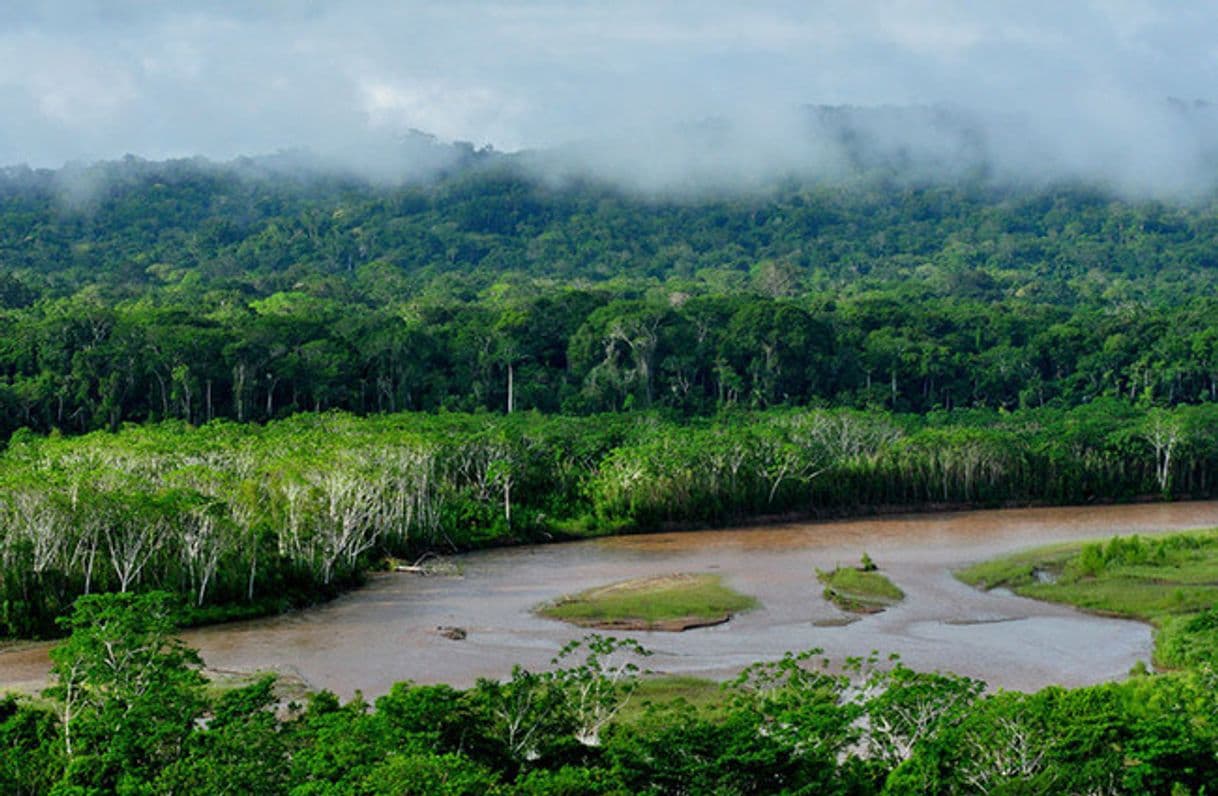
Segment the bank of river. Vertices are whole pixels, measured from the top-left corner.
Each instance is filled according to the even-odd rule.
[[[1059,541],[1135,532],[1148,534],[1218,525],[1218,501],[1023,509],[916,515],[723,530],[624,536],[583,542],[492,550],[460,555],[461,578],[382,573],[366,587],[320,607],[279,617],[192,630],[183,635],[213,669],[229,671],[275,670],[347,697],[358,689],[371,698],[399,680],[466,686],[480,676],[503,677],[514,663],[544,668],[563,644],[586,631],[534,615],[537,604],[602,583],[671,572],[713,572],[738,591],[757,597],[763,606],[722,625],[676,633],[630,633],[657,654],[647,663],[652,670],[722,677],[750,662],[816,646],[835,660],[872,653],[898,653],[912,668],[949,670],[976,677],[1002,688],[1033,689],[1052,683],[1074,686],[1122,677],[1137,661],[1151,659],[1151,630],[1141,623],[1085,615],[1068,607],[1039,603],[1004,592],[981,592],[956,581],[951,573],[964,565],[1023,548]],[[899,605],[843,626],[841,611],[823,599],[814,569],[854,564],[865,550],[907,596]],[[0,686],[33,689],[46,679],[48,644],[31,644],[0,652]],[[458,641],[436,631],[440,627],[462,627],[466,637]]]

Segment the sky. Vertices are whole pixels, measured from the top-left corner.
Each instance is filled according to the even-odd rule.
[[[660,183],[698,175],[726,182],[797,168],[830,169],[841,154],[808,138],[803,109],[810,105],[929,106],[966,109],[984,122],[988,152],[1011,174],[1033,169],[1106,176],[1123,185],[1154,190],[1195,180],[1211,128],[1196,129],[1168,99],[1218,101],[1218,6],[1210,1],[1072,0],[805,0],[798,2],[507,0],[416,2],[412,0],[213,0],[209,2],[138,0],[44,0],[0,6],[0,164],[47,166],[134,154],[151,159],[200,155],[220,159],[300,148],[366,162],[411,129],[504,151],[557,148],[592,170]],[[875,135],[951,159],[935,129],[899,123]],[[688,130],[710,120],[726,131],[704,148],[688,147]]]

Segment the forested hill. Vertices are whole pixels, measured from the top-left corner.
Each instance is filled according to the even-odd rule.
[[[156,163],[133,159],[54,172],[12,168],[0,172],[0,433],[23,426],[74,432],[160,418],[261,420],[301,410],[507,409],[510,388],[514,408],[578,413],[651,406],[703,414],[728,406],[839,405],[922,412],[938,408],[1082,404],[1105,394],[1165,405],[1218,398],[1218,215],[1213,204],[1178,205],[1124,200],[1078,185],[1016,191],[987,185],[922,185],[876,171],[840,183],[790,183],[744,196],[644,196],[600,183],[535,179],[517,158],[464,148],[431,181],[381,185],[272,158],[219,165],[197,160]]]

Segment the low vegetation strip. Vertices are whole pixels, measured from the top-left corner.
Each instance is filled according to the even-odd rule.
[[[76,437],[17,434],[0,454],[0,638],[46,637],[62,632],[57,621],[83,593],[166,590],[192,605],[191,623],[240,618],[318,602],[352,586],[389,556],[415,561],[428,552],[448,553],[491,546],[664,528],[731,524],[763,517],[840,516],[896,506],[908,509],[1174,497],[1218,495],[1218,405],[1153,410],[1101,399],[1075,410],[1035,409],[1004,413],[965,409],[923,417],[880,411],[784,408],[683,419],[647,411],[579,417],[516,412],[508,416],[408,413],[362,417],[340,413],[298,415],[259,426],[217,421],[198,427],[169,422]]]
[[[832,571],[817,571],[818,580],[825,584],[824,596],[843,610],[859,613],[876,613],[901,601],[905,595],[888,577],[877,571],[845,567],[837,567]]]
[[[541,615],[586,627],[621,630],[677,631],[727,622],[736,613],[757,607],[757,600],[726,587],[718,575],[682,573],[633,579],[590,589],[575,595],[565,596],[538,609]]]
[[[1062,544],[1026,551],[980,563],[955,573],[961,581],[986,589],[1005,587],[1027,597],[1074,605],[1087,611],[1147,621],[1156,628],[1156,663],[1170,668],[1189,667],[1218,661],[1218,528],[1205,531],[1171,535],[1151,540],[1134,535],[1102,541]]]

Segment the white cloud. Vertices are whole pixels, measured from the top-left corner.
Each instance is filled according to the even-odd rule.
[[[59,126],[69,130],[111,122],[139,97],[135,78],[130,72],[85,48],[38,37],[30,38],[9,37],[0,41],[0,62],[8,65],[0,74],[0,84],[23,91],[39,109],[41,118],[30,120],[7,116],[7,124],[18,125],[29,123]]]
[[[515,148],[523,143],[511,139],[517,118],[526,110],[524,104],[488,87],[452,85],[443,81],[395,81],[372,78],[360,81],[359,88],[362,106],[372,127],[397,133],[419,130],[450,140],[470,139],[478,145],[496,144],[501,147]]]
[[[200,153],[219,158],[299,146],[345,151],[410,127],[508,150],[599,139],[601,152],[621,152],[609,161],[650,163],[649,172],[680,177],[682,169],[715,170],[726,180],[824,161],[825,147],[802,140],[791,115],[803,104],[909,104],[941,102],[1023,117],[1020,133],[992,128],[988,145],[1016,172],[1035,162],[1086,174],[1108,169],[1135,183],[1156,172],[1189,173],[1196,165],[1200,142],[1161,107],[1167,97],[1207,98],[1218,81],[1218,59],[1211,41],[1218,10],[1201,0],[1165,4],[1144,0],[854,0],[739,2],[660,0],[449,0],[445,2],[362,0],[185,3],[178,0],[50,0],[0,9],[0,163],[57,164],[68,159],[137,153],[152,157]],[[733,152],[682,153],[681,125],[710,118],[731,123]],[[892,130],[883,135],[909,133],[930,147],[934,132]]]

